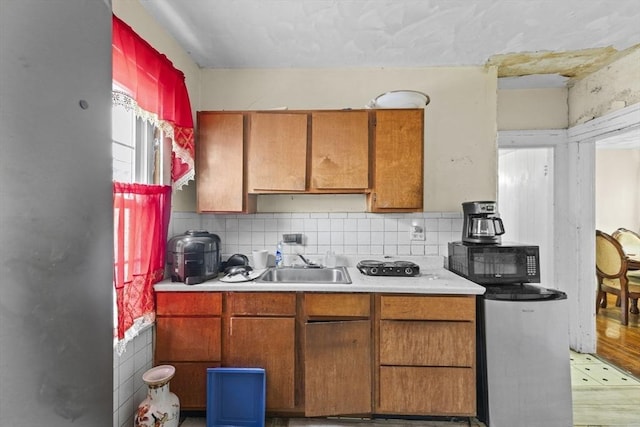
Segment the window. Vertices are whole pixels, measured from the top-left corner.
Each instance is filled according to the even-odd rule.
[[[170,175],[166,169],[170,169],[170,158],[165,160],[165,153],[170,153],[170,144],[168,149],[161,129],[148,121],[136,116],[133,109],[119,103],[112,106],[112,142],[113,164],[113,180],[119,182],[166,185],[170,184]]]
[[[165,200],[170,200],[171,140],[164,137],[163,132],[151,117],[139,117],[140,109],[134,108],[130,98],[114,89],[114,102],[112,108],[112,163],[114,187],[114,226],[116,231],[114,243],[114,286],[113,299],[114,321],[114,344],[121,354],[127,342],[153,321],[153,315],[148,313],[153,309],[149,302],[150,291],[141,293],[141,289],[149,289],[152,283],[158,280],[158,265],[154,267],[148,277],[142,273],[148,272],[149,257],[145,255],[153,251],[153,247],[164,246],[164,242],[155,241],[153,236],[166,236],[166,230],[162,234],[163,225],[158,229],[154,225],[169,223],[162,210],[169,205]],[[138,235],[143,235],[144,244],[135,243]],[[125,330],[123,339],[120,331]]]
[[[165,249],[170,218],[172,189],[179,190],[194,178],[195,145],[192,113],[184,73],[174,67],[170,60],[138,35],[129,26],[114,15],[112,22],[112,50],[113,104],[123,106],[124,110],[114,107],[114,135],[113,139],[114,177],[127,182],[113,181],[114,210],[114,284],[118,319],[117,324],[117,349],[120,355],[129,339],[136,336],[140,329],[155,319],[155,305],[153,285],[163,278],[165,266]]]

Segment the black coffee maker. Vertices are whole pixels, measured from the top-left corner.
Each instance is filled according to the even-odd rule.
[[[497,211],[497,203],[493,201],[472,201],[462,203],[464,218],[462,236],[462,241],[466,243],[479,244],[501,244],[501,235],[505,233],[502,221]]]

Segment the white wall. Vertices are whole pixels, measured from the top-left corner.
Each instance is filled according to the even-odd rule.
[[[571,126],[590,121],[594,118],[599,117],[620,109],[640,102],[640,45],[628,49],[621,58],[596,72],[575,83],[569,90],[569,122]]]
[[[640,149],[600,149],[596,148],[596,165],[595,169],[596,179],[595,194],[596,228],[610,234],[620,226],[640,233]]]
[[[435,68],[413,69],[368,68],[358,69],[270,69],[230,70],[208,69],[202,71],[201,110],[248,110],[286,107],[290,109],[323,109],[362,108],[374,97],[389,90],[410,89],[425,92],[431,97],[431,103],[425,108],[425,169],[424,210],[428,212],[443,212],[458,211],[462,202],[468,200],[495,199],[497,190],[496,107],[496,70],[477,67]]]
[[[497,107],[497,124],[498,130],[533,130],[566,129],[568,125],[568,106],[567,102],[568,90],[564,88],[545,88],[543,89],[504,89],[498,90]]]
[[[113,262],[113,222],[111,168],[111,11],[104,0],[72,0],[56,1],[23,0],[0,2],[0,127],[2,131],[0,163],[0,226],[2,241],[0,271],[2,294],[0,301],[0,426],[96,427],[112,427]]]

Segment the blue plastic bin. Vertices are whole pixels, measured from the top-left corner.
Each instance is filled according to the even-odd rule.
[[[261,368],[207,368],[207,396],[206,427],[236,426],[241,427],[265,427],[265,410],[266,402],[265,393],[266,387],[265,370]]]

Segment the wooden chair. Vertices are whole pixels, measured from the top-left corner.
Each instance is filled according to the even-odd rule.
[[[618,241],[621,245],[625,254],[630,257],[640,257],[640,235],[639,235],[633,231],[623,228],[619,228],[612,233],[612,237]],[[636,262],[633,264],[637,264],[637,260]]]
[[[596,273],[598,281],[598,290],[596,300],[596,314],[600,308],[606,308],[607,304],[606,297],[606,293],[611,293],[620,297],[621,305],[621,325],[628,325],[628,315],[629,311],[635,314],[639,313],[637,302],[640,295],[640,271],[634,271],[628,272],[628,260],[619,242],[611,236],[599,230],[596,230]],[[629,302],[631,299],[631,306],[629,309]]]

